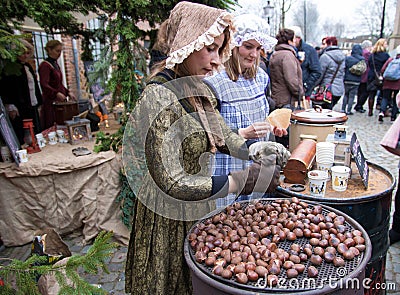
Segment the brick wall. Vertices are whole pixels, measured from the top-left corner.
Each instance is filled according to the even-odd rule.
[[[78,93],[76,75],[75,73],[74,56],[72,38],[69,36],[62,36],[64,62],[66,79],[69,90],[73,92],[78,99]],[[83,62],[80,57],[81,55],[81,43],[78,38],[76,44],[78,51],[78,59],[80,80],[81,96],[82,99],[87,99],[91,96],[88,85],[87,80],[85,76],[84,66]]]

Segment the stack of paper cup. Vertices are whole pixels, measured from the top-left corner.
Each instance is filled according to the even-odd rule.
[[[331,167],[332,167],[334,163],[335,149],[335,144],[331,142],[318,142],[316,145],[316,156],[317,168],[318,170],[329,171]]]

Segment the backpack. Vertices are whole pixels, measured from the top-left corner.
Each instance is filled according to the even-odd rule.
[[[367,65],[365,61],[366,60],[360,60],[360,61],[352,66],[349,70],[352,74],[360,76],[364,74],[367,69]]]
[[[393,59],[387,66],[385,70],[383,75],[384,79],[393,81],[398,80],[400,79],[400,58],[395,58],[397,59]]]

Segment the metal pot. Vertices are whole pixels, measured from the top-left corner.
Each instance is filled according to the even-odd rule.
[[[344,124],[348,118],[346,114],[326,109],[325,110],[318,106],[312,109],[294,111],[291,116],[291,124],[289,128],[289,150],[292,152],[297,146],[300,143],[302,135],[309,135],[316,136],[316,142],[325,141],[328,134],[333,134],[335,131],[334,125],[339,124]]]

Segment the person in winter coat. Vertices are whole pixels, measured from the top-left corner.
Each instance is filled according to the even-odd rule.
[[[363,113],[367,111],[363,108],[363,107],[368,97],[367,84],[369,68],[368,65],[368,59],[371,53],[372,47],[372,42],[369,40],[364,40],[361,44],[362,50],[363,50],[362,54],[367,65],[367,69],[361,77],[360,86],[359,84],[357,95],[357,102],[355,107],[354,110],[358,112]]]
[[[289,29],[281,29],[277,35],[278,42],[272,55],[269,63],[272,89],[272,98],[276,104],[276,108],[293,108],[299,97],[304,95],[301,66],[299,61],[296,56],[296,51],[294,47],[294,31]]]
[[[387,43],[386,39],[380,38],[375,44],[369,57],[368,62],[369,69],[368,76],[367,88],[368,94],[368,108],[369,106],[368,116],[373,116],[373,109],[375,101],[375,97],[378,90],[381,90],[381,87],[375,85],[374,80],[375,82],[375,77],[379,75],[383,66],[390,56],[386,51],[387,49]]]
[[[328,109],[332,109],[336,104],[344,93],[344,84],[345,62],[346,57],[342,50],[337,46],[337,38],[333,36],[329,36],[324,38],[323,40],[327,45],[320,57],[320,61],[322,73],[321,77],[317,84],[318,85],[327,85],[331,84],[332,101],[333,102],[329,103],[324,102],[320,104],[324,108]]]
[[[343,101],[341,110],[348,115],[354,115],[351,111],[355,96],[357,93],[358,89],[361,79],[362,75],[352,73],[351,68],[360,62],[364,62],[365,64],[364,58],[362,55],[362,46],[355,44],[352,49],[351,55],[346,57],[345,62],[345,73],[344,80],[345,92],[343,97]]]
[[[304,94],[301,66],[296,54],[294,39],[294,31],[286,28],[280,30],[276,37],[278,42],[270,59],[271,91],[271,96],[275,103],[277,108],[285,108],[294,109],[296,102],[300,103],[300,99]],[[288,148],[289,142],[289,135],[284,135],[286,136],[276,138],[276,141]]]
[[[295,32],[295,40],[294,38],[295,46],[298,51],[299,56],[305,55],[301,59],[302,78],[306,99],[309,99],[312,91],[317,82],[321,76],[321,67],[318,54],[315,48],[308,44],[302,40],[302,32],[300,27],[296,26],[288,27]]]
[[[395,100],[400,88],[400,80],[392,80],[384,79],[382,90],[382,99],[379,116],[378,115],[378,120],[382,123],[387,108],[390,102],[392,102],[391,121],[395,121],[398,112],[398,108]],[[389,58],[382,67],[381,71],[382,75],[391,61],[395,59],[392,58]],[[395,60],[400,58],[400,44],[396,49],[396,55]]]
[[[42,105],[42,97],[37,79],[36,74],[29,62],[29,59],[33,56],[34,50],[33,46],[26,40],[21,40],[21,42],[25,48],[17,58],[16,65],[17,72],[9,75],[4,73],[0,80],[0,94],[3,102],[8,114],[15,133],[21,145],[24,144],[24,138],[23,119],[32,119],[35,134],[36,134],[42,131],[40,121],[38,108]]]

